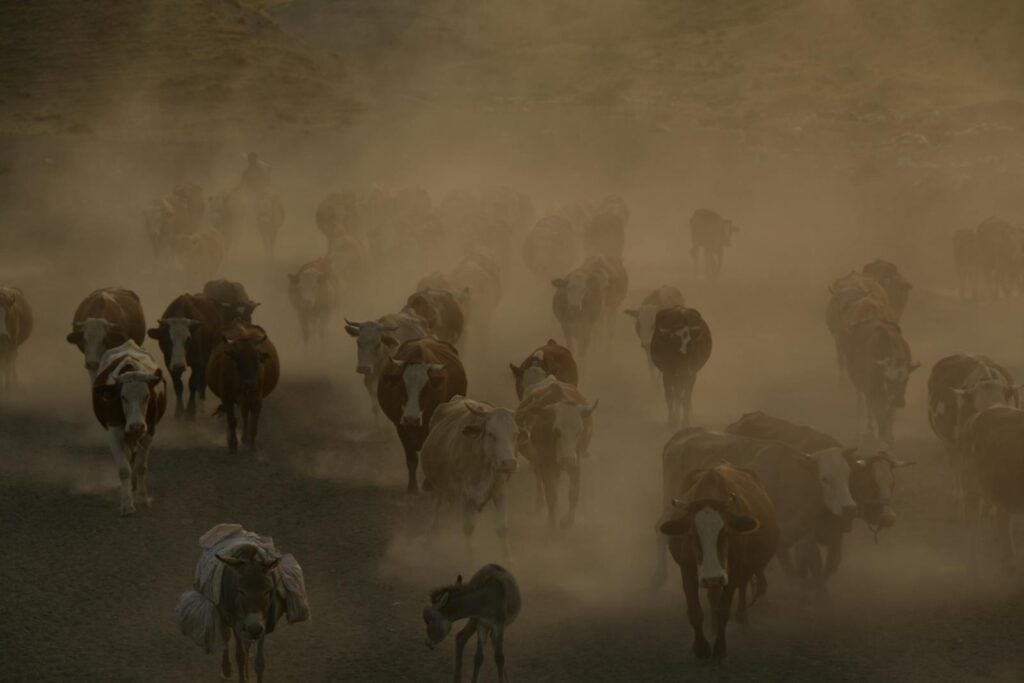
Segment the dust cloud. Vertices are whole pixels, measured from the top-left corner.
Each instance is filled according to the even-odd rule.
[[[268,677],[288,680],[443,680],[450,676],[450,644],[426,653],[419,614],[428,590],[494,560],[508,565],[524,590],[524,612],[506,638],[510,675],[526,681],[677,680],[681,677],[772,680],[1020,680],[1024,662],[1011,638],[1021,626],[1020,576],[998,576],[989,548],[979,578],[969,574],[967,538],[945,449],[927,425],[926,375],[934,361],[956,351],[985,352],[1022,377],[1020,299],[964,303],[957,297],[950,236],[992,215],[1018,221],[1024,213],[1024,9],[1016,2],[837,0],[621,0],[429,1],[213,0],[66,3],[44,0],[4,9],[0,29],[0,283],[25,290],[37,323],[19,358],[20,389],[0,401],[0,523],[11,558],[0,575],[17,586],[0,629],[0,666],[14,678],[197,680],[217,666],[177,633],[171,610],[190,583],[198,537],[214,523],[238,521],[294,552],[306,571],[314,619],[268,639]],[[661,449],[669,436],[662,393],[625,315],[581,364],[581,392],[599,403],[575,527],[549,532],[526,461],[510,481],[511,560],[502,560],[491,507],[483,510],[467,546],[458,510],[442,510],[438,529],[430,495],[405,496],[403,453],[390,423],[372,415],[343,318],[362,321],[400,310],[422,276],[456,267],[464,248],[452,235],[437,255],[406,248],[375,264],[370,286],[344,296],[324,339],[303,343],[286,276],[327,252],[313,217],[328,193],[427,190],[435,207],[451,191],[509,188],[530,196],[536,220],[569,206],[621,195],[629,209],[624,260],[630,280],[626,309],[661,284],[677,286],[711,326],[715,349],[696,383],[693,424],[719,430],[746,412],[762,410],[858,444],[863,426],[850,385],[839,383],[824,313],[830,281],[878,257],[895,262],[914,287],[902,327],[921,369],[896,420],[895,455],[918,463],[898,473],[895,527],[876,538],[858,521],[827,601],[818,601],[770,565],[768,595],[744,630],[730,625],[730,659],[716,670],[694,659],[679,580],[651,591],[661,499]],[[116,519],[116,470],[92,412],[81,354],[65,341],[77,302],[98,287],[125,286],[139,293],[150,327],[172,299],[217,276],[243,282],[281,356],[282,384],[263,406],[260,458],[228,455],[212,396],[193,425],[167,416],[158,429],[150,467],[155,503],[128,520]],[[287,211],[272,258],[265,257],[255,224],[241,224],[219,269],[203,274],[156,262],[142,213],[179,184],[196,183],[207,197],[236,188],[250,150],[272,165],[271,184]],[[515,407],[511,364],[562,332],[551,310],[552,285],[531,275],[521,257],[522,230],[501,258],[503,291],[487,341],[468,342],[463,355],[471,397]],[[690,256],[688,217],[699,207],[716,210],[739,226],[718,281],[697,278]],[[24,586],[24,578],[46,569],[55,585]],[[79,605],[90,623],[65,619]]]

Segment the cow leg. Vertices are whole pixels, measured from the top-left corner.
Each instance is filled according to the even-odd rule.
[[[237,429],[237,417],[235,411],[235,406],[233,402],[225,401],[222,406],[226,416],[227,430],[227,441],[230,453],[236,453],[238,448]]]
[[[735,590],[735,586],[729,582],[722,590],[718,603],[715,607],[717,618],[716,628],[717,632],[712,657],[713,661],[719,662],[726,656],[726,627],[729,617],[733,597]]]
[[[126,443],[123,428],[111,427],[108,431],[108,442],[118,471],[121,497],[120,509],[121,515],[129,515],[135,512],[134,500],[131,485],[132,469],[129,458],[128,447]]]
[[[570,528],[574,523],[575,513],[579,498],[580,490],[580,464],[578,463],[568,470],[569,483],[568,510],[561,520],[561,528]]]
[[[175,417],[178,418],[182,417],[184,413],[184,406],[182,397],[184,388],[182,379],[183,371],[170,372],[176,398]]]
[[[710,645],[704,634],[703,627],[704,616],[700,601],[700,596],[695,568],[691,568],[689,572],[680,567],[683,589],[687,607],[687,616],[694,633],[693,648],[695,656],[699,659],[707,659],[711,653]]]
[[[692,401],[693,391],[696,379],[696,374],[692,373],[686,373],[677,384],[679,388],[679,395],[677,395],[677,404],[682,404],[683,416],[683,426],[689,426],[691,417]]]
[[[1012,516],[1000,505],[996,510],[997,545],[998,544],[1001,557],[1000,558],[1004,570],[1008,573],[1013,573],[1014,549],[1013,529]]]
[[[545,504],[545,492],[543,476],[541,470],[538,466],[534,465],[532,467],[534,473],[536,485],[536,498],[535,496],[536,507],[538,510],[542,509]]]
[[[674,429],[678,423],[678,415],[675,397],[674,377],[672,372],[668,371],[663,373],[662,378],[664,395],[667,411],[667,420],[669,429]]]
[[[146,433],[139,440],[133,465],[133,478],[137,479],[138,483],[138,493],[143,504],[149,507],[152,501],[148,493],[147,476],[149,454],[153,437],[150,433]]]
[[[371,373],[363,376],[364,386],[370,398],[371,404],[371,411],[376,424],[379,420],[380,411],[378,403],[377,390],[377,378],[376,374]]]
[[[480,673],[484,660],[484,645],[486,638],[486,627],[478,623],[477,628],[477,637],[476,650],[474,658],[474,668],[472,678],[472,683],[478,683]]]
[[[549,528],[554,529],[556,525],[556,517],[558,504],[557,495],[557,471],[552,471],[554,467],[545,467],[545,471],[543,475],[544,492],[548,510]]]
[[[257,642],[257,649],[255,659],[255,668],[257,680],[257,683],[263,683],[263,678],[265,667],[264,647],[265,635],[262,635]]]
[[[464,648],[468,640],[476,630],[477,622],[477,618],[470,618],[466,626],[462,628],[456,636],[455,661],[454,682],[461,683],[462,679],[462,664]]]
[[[257,402],[249,407],[248,420],[246,427],[246,431],[248,436],[248,446],[251,453],[257,451],[256,438],[258,430],[259,419],[261,411],[261,402]]]
[[[749,580],[744,580],[739,587],[739,603],[737,607],[737,612],[736,617],[737,623],[744,627],[746,627],[749,623],[747,608],[748,606],[747,596]]]
[[[408,475],[407,494],[415,494],[419,492],[417,480],[417,473],[419,458],[417,447],[413,440],[412,436],[400,433],[400,439],[402,443],[405,455]]]
[[[194,422],[196,415],[196,402],[197,394],[201,389],[203,382],[202,372],[196,367],[192,367],[189,379],[189,397],[187,406],[185,412],[187,419]]]

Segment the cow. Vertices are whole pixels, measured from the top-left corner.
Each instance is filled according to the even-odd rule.
[[[108,434],[108,442],[112,452],[120,481],[120,514],[124,516],[135,513],[135,494],[137,490],[144,504],[150,506],[146,477],[149,453],[156,428],[166,410],[166,383],[155,359],[131,339],[105,351],[100,359],[92,389],[92,404],[95,417]]]
[[[684,425],[688,425],[691,414],[693,390],[697,375],[709,359],[712,349],[712,339],[709,327],[699,312],[695,309],[678,306],[660,310],[656,315],[650,351],[653,364],[661,373],[670,429],[678,425],[681,417]]]
[[[218,302],[222,307],[224,324],[230,324],[240,321],[252,325],[252,313],[261,303],[251,300],[244,287],[241,283],[220,279],[205,282],[202,294]]]
[[[223,323],[223,312],[219,303],[202,294],[183,294],[172,301],[157,322],[157,326],[148,330],[148,336],[157,341],[164,356],[165,364],[170,374],[176,397],[175,417],[195,418],[197,393],[204,400],[206,389],[206,370],[211,350],[218,340]],[[183,404],[183,375],[186,368],[191,370],[189,381],[189,396],[187,408]]]
[[[408,297],[404,310],[412,312],[422,318],[426,323],[430,334],[453,345],[457,345],[462,335],[464,327],[464,317],[457,296],[448,290],[428,288],[415,292]]]
[[[691,257],[693,261],[695,274],[700,275],[700,251],[704,252],[704,269],[706,277],[713,280],[717,279],[720,275],[722,267],[725,247],[731,246],[733,233],[738,232],[739,228],[716,212],[706,209],[697,209],[690,218]]]
[[[900,274],[898,267],[894,264],[881,259],[877,259],[863,266],[862,274],[875,280],[885,291],[892,311],[895,315],[897,323],[905,310],[912,285]]]
[[[478,249],[464,258],[451,273],[450,278],[451,287],[441,287],[459,293],[466,319],[466,329],[464,334],[467,338],[471,332],[482,340],[480,346],[486,347],[489,339],[492,314],[502,299],[501,271],[497,262],[489,252]]]
[[[599,255],[589,259],[582,265],[561,278],[552,281],[555,291],[552,304],[553,313],[561,325],[568,347],[582,358],[586,356],[594,329],[602,320],[606,320],[609,337],[614,327],[614,314],[624,298],[628,287],[628,277],[620,261],[611,261]]]
[[[858,508],[858,514],[874,532],[893,527],[897,518],[891,504],[895,481],[895,469],[913,465],[913,461],[896,460],[883,450],[857,449],[846,449],[833,437],[810,427],[796,424],[758,412],[746,414],[725,428],[725,433],[765,440],[781,442],[815,458],[825,457],[840,448],[850,468],[849,485],[851,495]],[[816,579],[823,570],[825,581],[838,570],[841,561],[843,535],[849,530],[839,518],[829,517],[814,532],[816,545],[808,545],[801,559],[800,575]],[[824,567],[816,546],[824,546],[826,550]]]
[[[252,452],[256,452],[256,439],[263,400],[276,388],[280,373],[280,366],[277,351],[262,327],[240,322],[236,322],[222,330],[221,339],[211,352],[206,372],[208,385],[213,394],[222,401],[215,414],[227,416],[227,442],[231,454],[238,451],[236,404],[240,407],[242,419],[242,442]]]
[[[1007,221],[998,217],[990,217],[980,223],[975,230],[975,246],[979,273],[985,281],[990,295],[996,298],[1010,294],[1013,287],[1016,249],[1016,238],[1013,226]]]
[[[811,457],[784,443],[713,432],[691,426],[678,432],[667,441],[662,453],[663,509],[668,509],[689,472],[727,464],[755,472],[773,503],[780,532],[777,555],[786,573],[792,576],[796,573],[789,560],[789,549],[795,549],[803,570],[804,559],[810,556],[809,548],[816,540],[816,533],[826,525],[837,525],[845,531],[849,530],[858,510],[850,491],[850,463],[842,448],[825,449]],[[659,534],[654,585],[662,585],[667,574],[664,539]],[[815,575],[817,590],[824,591],[824,583]]]
[[[285,220],[285,211],[279,196],[275,193],[265,193],[256,196],[253,201],[255,220],[263,245],[266,258],[272,257],[277,235]]]
[[[912,360],[909,346],[903,337],[900,327],[892,322],[880,320],[868,320],[855,326],[850,333],[848,348],[848,369],[850,378],[856,390],[859,404],[865,406],[867,419],[865,433],[874,435],[892,445],[894,440],[892,427],[896,408],[904,408],[906,386],[910,376],[921,364]]]
[[[32,311],[21,289],[9,286],[0,286],[0,391],[11,392],[17,386],[17,359],[19,347],[27,341],[33,331],[34,321]]]
[[[372,411],[376,417],[379,409],[377,397],[378,383],[382,372],[392,356],[404,342],[425,337],[429,334],[427,322],[412,311],[406,311],[395,314],[389,314],[375,320],[360,322],[355,322],[345,319],[347,334],[356,339],[357,345],[357,359],[356,372],[364,377],[364,385],[370,397]]]
[[[465,371],[454,346],[436,339],[427,337],[404,342],[387,362],[377,386],[379,404],[382,411],[394,425],[404,449],[408,474],[407,494],[418,493],[417,474],[419,453],[429,433],[432,417],[437,407],[457,396],[466,396],[467,386]]]
[[[697,658],[721,661],[726,654],[726,628],[734,595],[739,592],[737,622],[747,624],[747,590],[752,581],[755,589],[754,600],[762,596],[767,587],[763,571],[777,550],[779,530],[771,500],[754,472],[724,464],[712,468],[689,471],[685,476],[670,509],[659,526],[661,533],[669,537],[669,548],[680,569],[690,624],[694,631],[693,651]],[[703,614],[700,602],[700,588],[707,589],[716,634],[713,651],[703,632]]]
[[[421,459],[423,472],[435,498],[435,526],[442,504],[461,504],[464,533],[468,541],[473,532],[477,513],[492,501],[497,513],[497,533],[507,557],[508,553],[507,541],[508,521],[506,481],[517,468],[518,428],[513,411],[457,396],[436,408],[431,420],[429,433],[422,444]]]
[[[580,253],[578,242],[571,223],[566,219],[557,215],[551,215],[539,220],[526,236],[522,249],[522,258],[529,271],[542,282],[548,281],[572,269],[579,259]]]
[[[326,258],[339,281],[345,285],[348,290],[358,289],[366,287],[374,270],[369,252],[363,243],[356,238],[346,233],[339,233],[329,240]]]
[[[634,319],[635,330],[648,361],[648,365],[652,376],[655,370],[650,349],[655,327],[655,319],[658,312],[664,309],[676,307],[685,307],[685,300],[680,290],[675,287],[663,285],[653,291],[645,297],[638,308],[623,311],[626,315]]]
[[[521,401],[527,388],[550,376],[555,377],[558,381],[579,386],[579,374],[577,365],[570,350],[560,345],[553,339],[549,339],[544,346],[538,347],[517,366],[510,363],[509,367],[515,379],[515,387],[517,398]]]
[[[95,380],[101,357],[105,351],[130,340],[140,345],[144,342],[146,327],[143,310],[138,296],[133,291],[121,288],[112,287],[93,291],[78,306],[73,316],[72,331],[66,338],[68,342],[77,346],[83,353],[86,367],[91,380]]]
[[[980,263],[979,259],[977,238],[973,229],[962,228],[955,231],[952,237],[952,242],[954,262],[957,275],[959,292],[961,299],[977,298],[977,289]]]
[[[288,289],[290,302],[295,309],[304,343],[308,345],[311,336],[322,342],[339,302],[340,286],[329,261],[323,258],[304,263],[296,273],[288,273],[289,284]]]
[[[187,274],[198,276],[208,276],[218,271],[226,255],[226,241],[222,233],[212,228],[207,228],[191,234],[175,235],[172,244],[172,249],[179,268]]]
[[[1005,404],[986,407],[968,420],[965,428],[964,441],[966,456],[962,479],[965,510],[971,541],[972,566],[976,571],[979,539],[978,525],[982,504],[987,503],[995,507],[996,514],[998,551],[1004,568],[1009,572],[1013,571],[1014,549],[1012,515],[1024,513],[1024,452],[1024,410]]]
[[[623,255],[625,240],[625,220],[621,214],[607,207],[595,214],[586,225],[583,236],[584,249],[588,257],[595,257],[602,256],[610,260],[621,260]]]
[[[144,211],[146,230],[153,245],[155,258],[159,261],[174,252],[178,237],[192,235],[200,231],[202,227],[205,208],[202,188],[192,183],[186,183],[175,188],[172,192],[153,202],[149,208]]]
[[[847,349],[850,331],[856,323],[871,319],[890,320],[896,323],[895,314],[891,312],[887,293],[875,279],[854,272],[835,280],[829,287],[830,296],[826,310],[826,324],[834,340],[841,382],[848,373],[847,364]]]
[[[545,380],[532,386],[525,394],[516,411],[516,420],[526,436],[520,443],[520,451],[532,465],[543,486],[548,512],[548,522],[551,529],[555,528],[558,509],[557,481],[563,471],[569,476],[569,507],[559,522],[563,529],[573,526],[579,495],[582,458],[587,457],[593,430],[592,415],[597,406],[597,400],[591,405],[575,385],[557,381],[553,376]]]
[[[1020,408],[1018,388],[1011,373],[1002,366],[987,356],[979,354],[955,354],[941,359],[933,366],[928,379],[928,416],[930,425],[934,433],[951,448],[955,448],[966,423],[973,415],[991,405],[1004,404]]]

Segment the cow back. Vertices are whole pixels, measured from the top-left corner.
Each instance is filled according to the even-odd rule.
[[[760,412],[744,414],[740,419],[725,428],[726,433],[758,439],[782,442],[804,453],[814,453],[828,448],[841,447],[840,443],[831,436],[804,425],[797,425],[783,419],[770,416]]]
[[[114,287],[97,290],[89,294],[79,305],[74,314],[73,322],[79,322],[88,318],[101,318],[118,325],[126,338],[140,345],[144,341],[146,329],[144,314],[138,295],[127,289]]]

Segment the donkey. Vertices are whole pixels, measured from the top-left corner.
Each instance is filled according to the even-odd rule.
[[[488,564],[476,572],[467,584],[463,584],[462,575],[457,576],[455,584],[436,589],[430,593],[431,604],[422,611],[427,631],[427,647],[431,649],[444,640],[455,621],[468,618],[468,622],[456,636],[456,654],[454,682],[462,682],[462,662],[465,645],[476,631],[477,641],[472,682],[477,683],[484,658],[484,644],[487,638],[491,638],[500,683],[507,683],[503,642],[505,628],[513,622],[520,612],[521,598],[516,579],[506,570],[497,564]]]
[[[239,683],[244,683],[248,677],[247,663],[252,642],[256,642],[255,668],[257,683],[262,683],[265,668],[264,645],[265,636],[274,630],[278,616],[284,613],[284,605],[275,588],[273,572],[280,561],[280,557],[264,560],[254,546],[248,558],[226,557],[217,553],[216,558],[225,565],[228,570],[223,572],[221,586],[221,598],[218,608],[224,635],[221,668],[222,678],[229,679],[232,673],[229,651],[232,632],[235,640],[235,655]]]

